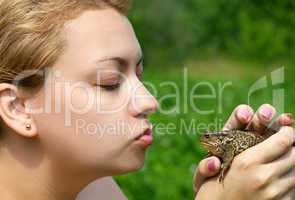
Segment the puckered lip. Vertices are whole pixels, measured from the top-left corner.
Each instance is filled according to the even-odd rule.
[[[148,127],[144,129],[139,135],[135,136],[134,140],[137,140],[144,135],[152,135],[152,129],[149,127]]]

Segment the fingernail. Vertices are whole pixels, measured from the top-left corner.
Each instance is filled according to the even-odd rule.
[[[271,108],[267,107],[262,107],[260,110],[260,112],[261,116],[268,120],[270,120],[273,116],[273,112]]]
[[[289,124],[289,125],[293,124],[293,117],[291,113],[286,113],[288,114],[285,114],[282,120],[284,120],[279,123],[283,124]]]
[[[241,108],[238,113],[238,117],[246,122],[248,122],[250,119],[252,114],[249,110],[245,108]]]
[[[210,172],[214,172],[216,170],[215,161],[213,160],[209,160],[207,164],[208,169]]]
[[[286,116],[290,121],[293,121],[293,117],[292,113],[287,113]]]

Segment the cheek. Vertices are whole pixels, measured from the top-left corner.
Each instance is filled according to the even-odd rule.
[[[110,162],[112,162],[110,158],[115,159],[119,157],[126,147],[126,143],[128,140],[128,132],[125,125],[129,124],[127,114],[126,107],[121,107],[121,109],[112,113],[107,113],[120,103],[118,98],[114,98],[109,95],[101,95],[100,98],[96,98],[96,103],[106,110],[108,112],[97,111],[97,107],[93,105],[83,112],[79,112],[88,105],[89,95],[85,90],[77,89],[70,94],[71,101],[67,102],[68,96],[62,95],[61,98],[55,98],[58,94],[52,96],[50,105],[52,109],[50,113],[44,113],[36,114],[35,117],[41,141],[45,148],[48,154],[59,161],[59,162],[84,165],[104,165],[106,156]],[[56,105],[60,105],[60,109],[59,112],[55,112]],[[65,100],[62,104],[56,100]]]
[[[127,106],[122,103],[120,97],[116,97],[112,94],[95,92],[92,91],[92,97],[87,94],[77,90],[72,95],[72,104],[70,109],[66,109],[65,113],[66,112],[70,113],[71,124],[76,128],[76,132],[88,135],[97,135],[98,138],[110,136],[120,136],[120,131],[123,131],[121,127],[129,123],[126,119],[128,119],[128,113]],[[94,98],[90,101],[88,101],[92,98]],[[85,108],[88,106],[86,110]]]

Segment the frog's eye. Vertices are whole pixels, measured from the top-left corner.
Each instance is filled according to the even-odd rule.
[[[208,139],[210,137],[209,134],[205,134],[204,137]]]

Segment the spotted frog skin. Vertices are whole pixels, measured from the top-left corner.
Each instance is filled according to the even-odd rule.
[[[229,130],[230,131],[224,131],[209,133],[202,134],[199,140],[201,145],[208,151],[208,156],[215,156],[221,159],[222,162],[221,169],[219,176],[219,182],[223,182],[226,172],[230,167],[234,157],[247,149],[263,141],[275,133],[274,131],[267,131],[264,135],[253,131]]]

